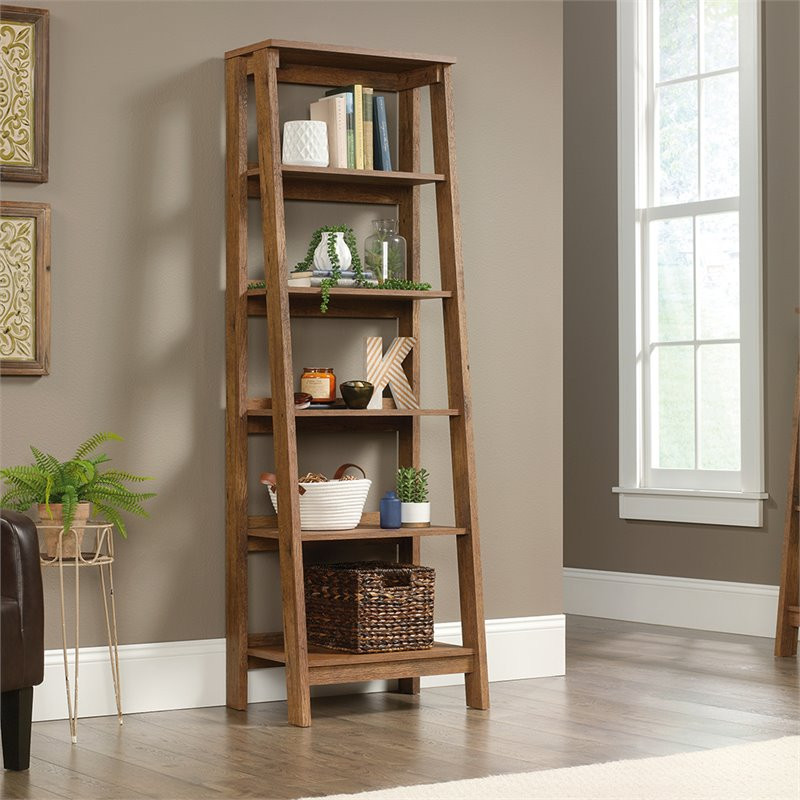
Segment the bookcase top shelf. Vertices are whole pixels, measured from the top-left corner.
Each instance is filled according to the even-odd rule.
[[[279,50],[281,67],[293,65],[374,70],[385,72],[404,72],[422,67],[452,64],[456,62],[455,58],[446,56],[349,47],[337,45],[275,39],[268,39],[257,43],[227,51],[225,55],[226,59],[242,56],[250,56],[259,50],[270,48]]]

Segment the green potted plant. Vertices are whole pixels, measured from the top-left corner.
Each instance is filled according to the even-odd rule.
[[[0,506],[24,512],[37,503],[40,521],[46,523],[51,521],[58,526],[45,530],[45,543],[48,556],[54,559],[58,554],[58,542],[61,531],[74,530],[74,537],[63,537],[62,558],[74,558],[80,548],[84,530],[93,504],[95,514],[118,528],[124,538],[128,533],[119,512],[124,511],[144,517],[148,516],[141,504],[145,500],[154,497],[154,493],[132,491],[125,483],[138,483],[151,479],[118,470],[101,470],[98,466],[111,460],[106,454],[90,455],[104,442],[112,440],[122,441],[121,437],[109,432],[102,432],[94,435],[80,445],[71,459],[61,462],[54,456],[31,446],[34,464],[3,468],[0,472],[7,489],[0,499]]]
[[[397,470],[396,482],[397,496],[401,502],[401,523],[403,527],[426,527],[430,525],[430,503],[428,499],[428,483],[429,475],[427,470],[410,467],[402,467]]]
[[[320,312],[326,313],[329,305],[330,290],[338,284],[343,269],[353,269],[356,286],[365,285],[365,278],[354,233],[350,227],[345,225],[321,226],[312,235],[305,259],[295,266],[294,272],[306,271],[314,269],[330,271],[331,275],[322,279],[320,284],[321,294]]]

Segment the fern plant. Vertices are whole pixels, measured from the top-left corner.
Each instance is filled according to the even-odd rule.
[[[397,470],[396,481],[397,496],[402,502],[409,503],[424,503],[428,502],[428,486],[429,474],[426,469],[417,469],[413,467],[402,467]]]
[[[101,432],[92,436],[80,445],[71,459],[61,462],[55,457],[31,445],[34,460],[33,464],[0,469],[0,475],[6,483],[6,490],[0,499],[0,506],[23,512],[38,503],[45,506],[50,518],[54,518],[50,504],[61,504],[63,526],[66,531],[72,526],[78,504],[82,502],[92,502],[95,513],[116,526],[124,538],[128,535],[120,512],[124,511],[144,517],[149,516],[142,506],[142,502],[156,495],[151,492],[134,492],[125,483],[140,483],[151,479],[119,470],[101,471],[98,466],[111,460],[106,454],[92,455],[102,443],[113,440],[122,441],[121,437],[109,432]]]

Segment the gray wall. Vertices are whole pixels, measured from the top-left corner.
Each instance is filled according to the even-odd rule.
[[[157,476],[151,520],[131,522],[128,540],[119,544],[116,580],[122,642],[148,642],[218,637],[224,634],[224,224],[223,52],[268,37],[456,55],[455,97],[487,616],[496,618],[561,612],[562,473],[561,304],[562,9],[560,3],[50,2],[52,47],[50,183],[44,185],[2,184],[4,198],[50,202],[53,209],[53,332],[51,376],[2,380],[2,463],[27,462],[31,442],[67,458],[76,443],[95,430],[111,429],[126,439],[107,448],[121,466]],[[361,462],[376,481],[366,507],[372,510],[393,479],[393,439],[341,434],[300,438],[300,469],[330,471],[343,461]],[[384,323],[320,320],[296,326],[295,373],[307,362],[334,363],[340,379],[360,376],[363,335],[394,332]],[[314,227],[347,221],[363,241],[375,212],[365,207],[288,205],[289,258],[300,259]],[[435,517],[445,522],[453,518],[446,421],[424,421],[422,458],[432,473]],[[440,315],[431,302],[423,315],[423,401],[432,405],[445,402]],[[253,556],[250,581],[255,630],[279,625],[276,556]],[[425,542],[422,560],[438,568],[437,618],[458,619],[453,542]],[[423,277],[438,283],[432,188],[423,189]],[[103,640],[94,576],[84,578],[82,640],[87,646]],[[262,367],[251,376],[250,395],[268,391],[263,319],[251,321],[251,351]],[[55,576],[47,576],[47,647],[59,646]],[[269,438],[251,439],[253,471],[272,466]],[[305,114],[308,95],[291,88],[282,97],[287,115]],[[264,258],[253,235],[251,275],[256,276]],[[265,498],[253,484],[253,511],[266,509]],[[422,166],[432,166],[429,143]]]
[[[564,9],[564,428],[565,432],[564,565],[592,569],[771,584],[778,582],[790,436],[791,397],[798,352],[797,302],[800,261],[798,250],[798,140],[798,43],[800,39],[797,2],[766,2],[764,10],[764,213],[766,456],[768,502],[763,529],[736,528],[619,520],[617,498],[610,490],[618,481],[617,364],[616,121],[615,2],[567,0]]]

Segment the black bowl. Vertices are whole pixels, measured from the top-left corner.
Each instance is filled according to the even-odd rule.
[[[374,391],[374,386],[370,382],[360,380],[342,382],[339,387],[344,401],[348,408],[355,409],[365,409],[370,401]]]

